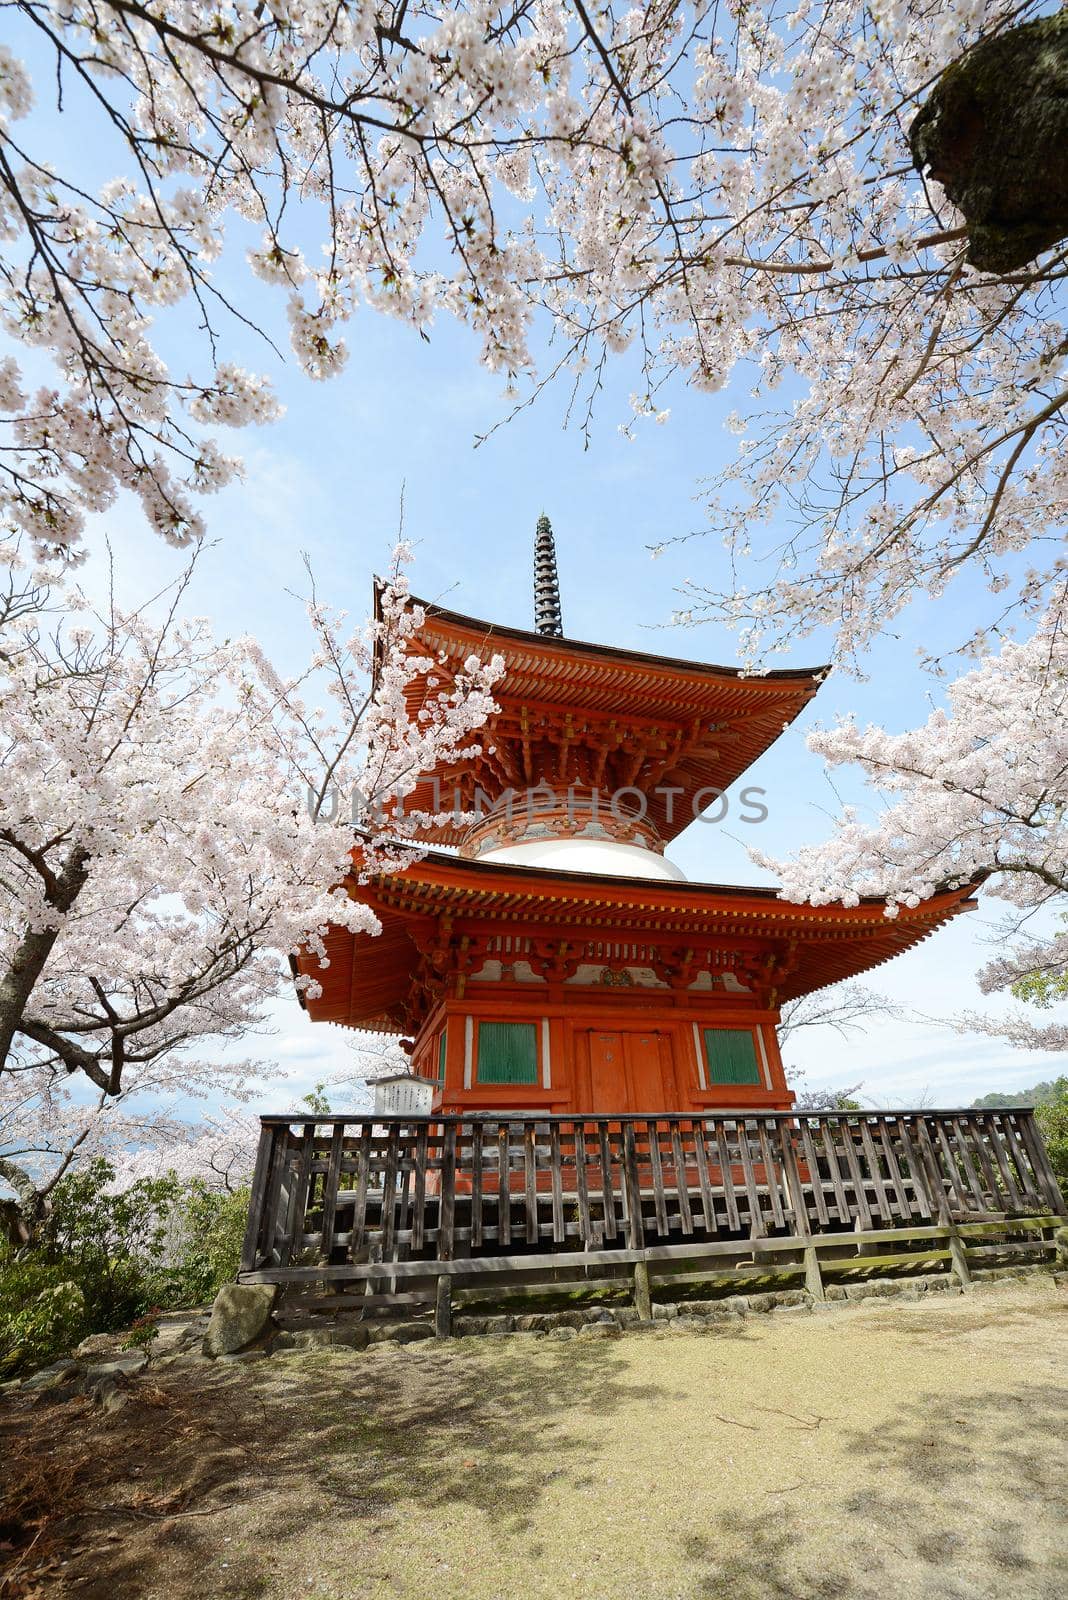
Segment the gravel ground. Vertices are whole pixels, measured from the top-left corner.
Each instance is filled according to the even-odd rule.
[[[601,1600],[809,1600],[996,1600],[1063,1600],[1068,1560],[1065,1429],[1068,1294],[1047,1278],[984,1285],[971,1292],[753,1316],[703,1331],[659,1329],[612,1339],[512,1336],[352,1351],[291,1352],[245,1366],[182,1368],[133,1380],[130,1403],[110,1418],[83,1402],[12,1406],[1,1449],[19,1446],[66,1495],[71,1514],[49,1524],[7,1592],[78,1595],[94,1600],[356,1600],[511,1600],[568,1595]]]

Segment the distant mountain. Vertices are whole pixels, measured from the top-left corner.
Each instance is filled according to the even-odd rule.
[[[995,1091],[972,1101],[972,1109],[996,1109],[1050,1104],[1068,1091],[1068,1079],[1063,1077],[1054,1081],[1038,1083],[1032,1088],[1023,1091],[999,1093]]]

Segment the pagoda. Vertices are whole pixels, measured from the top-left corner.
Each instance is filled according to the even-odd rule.
[[[867,971],[914,945],[972,902],[969,887],[948,889],[890,919],[880,898],[849,905],[792,905],[771,888],[689,883],[664,848],[744,774],[813,698],[827,669],[774,671],[761,675],[582,642],[564,637],[552,530],[543,516],[535,537],[535,630],[514,630],[430,605],[410,646],[444,681],[472,655],[500,654],[506,670],[493,692],[499,708],[464,759],[425,776],[409,805],[431,814],[458,803],[475,820],[426,829],[427,853],[402,871],[349,881],[349,891],[372,907],[382,926],[378,937],[331,929],[325,970],[310,954],[298,963],[321,990],[303,1002],[314,1019],[401,1036],[416,1075],[434,1083],[432,1110],[455,1114],[522,1112],[577,1116],[694,1114],[717,1109],[788,1110],[794,1098],[785,1080],[776,1029],[784,1002]],[[416,714],[429,688],[418,674],[407,686],[409,710]]]

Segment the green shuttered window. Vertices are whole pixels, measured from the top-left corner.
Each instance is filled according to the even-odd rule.
[[[532,1085],[538,1083],[537,1036],[536,1024],[530,1023],[496,1023],[483,1022],[478,1025],[477,1081],[481,1084],[519,1084]]]
[[[446,1064],[447,1034],[447,1029],[443,1029],[439,1037],[438,1064],[438,1082],[443,1084],[445,1080]]]
[[[750,1030],[716,1029],[705,1029],[703,1033],[705,1057],[709,1082],[712,1086],[745,1084],[760,1085],[761,1081],[754,1036]]]

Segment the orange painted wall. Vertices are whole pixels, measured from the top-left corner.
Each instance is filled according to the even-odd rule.
[[[418,1074],[437,1079],[441,1031],[446,1028],[445,1080],[434,1106],[444,1112],[541,1110],[548,1114],[595,1114],[691,1113],[720,1108],[790,1109],[794,1098],[786,1084],[776,1035],[777,1011],[759,1009],[751,1000],[720,992],[676,993],[655,989],[606,992],[569,986],[471,984],[463,998],[443,1000],[431,1013],[415,1042],[412,1065]],[[539,1083],[535,1085],[480,1084],[477,1080],[478,1022],[527,1022],[537,1027]],[[763,1083],[710,1085],[697,1057],[703,1028],[752,1029]]]

